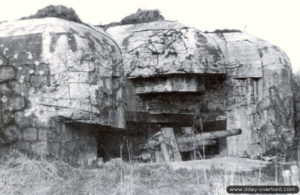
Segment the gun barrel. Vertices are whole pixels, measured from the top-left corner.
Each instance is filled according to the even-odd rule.
[[[207,140],[218,139],[227,137],[232,136],[239,135],[243,132],[242,131],[241,129],[228,129],[230,130],[216,131],[207,133],[197,134],[193,135],[195,136],[177,136],[176,139],[178,144],[188,143],[195,142],[199,142],[203,141],[204,142]]]

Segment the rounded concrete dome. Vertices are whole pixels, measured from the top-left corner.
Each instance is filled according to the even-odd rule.
[[[148,23],[124,25],[113,27],[107,30],[122,48],[124,56],[125,73],[131,78],[142,77],[150,77],[162,75],[189,73],[197,74],[212,73],[221,74],[225,72],[224,65],[224,57],[218,45],[214,39],[210,39],[207,35],[201,33],[193,28],[189,28],[177,22],[165,21],[157,21]]]
[[[156,21],[154,22],[115,26],[107,29],[107,31],[117,42],[121,47],[123,51],[125,72],[130,78],[145,77],[149,77],[173,74],[224,74],[238,78],[257,77],[262,77],[264,68],[273,69],[290,68],[289,60],[285,53],[277,47],[267,42],[241,31],[233,30],[221,30],[210,33],[206,32],[202,32],[192,27],[185,26],[175,21]]]
[[[6,85],[7,91],[0,90],[0,97],[3,111],[11,113],[16,120],[20,117],[35,118],[42,123],[48,121],[54,117],[62,117],[72,121],[93,123],[120,128],[124,128],[123,107],[122,102],[123,90],[120,84],[123,76],[122,58],[120,50],[116,43],[105,32],[86,25],[55,18],[45,18],[41,19],[19,20],[18,21],[6,22],[0,24],[0,66],[1,84],[3,90]]]
[[[247,33],[235,30],[219,30],[212,32],[202,32],[192,27],[188,27],[174,21],[157,21],[146,23],[115,26],[106,30],[115,39],[122,49],[125,73],[129,79],[128,84],[134,86],[128,99],[131,100],[134,95],[143,97],[135,104],[129,105],[128,110],[139,111],[140,107],[135,105],[146,105],[142,111],[156,113],[180,113],[179,109],[193,114],[201,111],[205,114],[215,113],[224,114],[226,119],[226,129],[241,128],[243,133],[241,135],[228,138],[228,154],[236,155],[241,154],[245,151],[249,152],[253,144],[259,143],[267,152],[272,144],[278,141],[288,147],[292,145],[291,141],[295,133],[294,129],[292,81],[292,71],[289,59],[283,50],[272,44]],[[160,94],[149,98],[142,95],[151,93]],[[181,94],[182,100],[178,98]]]

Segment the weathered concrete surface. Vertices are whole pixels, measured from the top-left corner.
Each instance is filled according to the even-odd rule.
[[[294,144],[294,156],[295,154],[298,158],[299,160],[300,154],[300,77],[299,73],[295,73],[294,75],[293,73],[293,79],[294,83],[293,88],[294,101],[294,105],[295,113],[294,111],[295,127],[295,135],[296,141]]]
[[[176,128],[197,125],[198,116],[202,116],[204,121],[204,130],[242,129],[242,134],[225,140],[218,140],[223,154],[238,156],[247,154],[253,157],[275,150],[284,154],[292,147],[294,134],[294,120],[291,65],[288,58],[282,50],[267,42],[242,32],[210,33],[203,33],[194,28],[186,27],[176,22],[163,21],[112,27],[107,30],[120,46],[122,53],[116,43],[103,30],[54,18],[47,18],[0,23],[0,145],[12,144],[34,154],[45,155],[50,154],[68,161],[82,163],[82,159],[93,158],[97,150],[95,146],[98,138],[94,138],[91,132],[80,133],[76,126],[64,126],[64,122],[73,123],[97,124],[101,127],[125,128],[125,112],[131,114],[131,128],[144,128],[154,132],[160,124],[152,125],[160,118],[164,118],[161,123],[171,125],[178,121],[171,118],[179,114],[183,116],[193,116]],[[112,144],[113,151],[119,151],[120,145]],[[221,121],[222,125],[218,127],[217,121]],[[80,154],[80,147],[86,154]],[[121,140],[117,137],[114,143]],[[140,112],[145,114],[137,117]],[[126,78],[122,79],[125,71]],[[123,58],[125,68],[123,71]]]
[[[126,90],[128,104],[126,110],[132,112],[146,112],[156,114],[166,113],[170,114],[179,113],[208,115],[213,112],[217,117],[225,117],[227,121],[227,129],[241,128],[243,132],[241,135],[228,138],[224,146],[227,150],[227,155],[241,156],[246,153],[253,157],[275,150],[285,153],[292,146],[294,137],[293,98],[291,87],[292,70],[288,57],[280,48],[260,39],[243,32],[205,33],[201,32],[196,29],[184,26],[176,22],[166,21],[160,21],[149,23],[111,27],[107,30],[118,43],[123,51],[125,74],[128,78]],[[176,75],[183,78],[192,75],[199,78],[197,82],[186,87],[182,87],[181,93],[173,93],[171,84],[165,81],[166,85],[159,81],[166,76],[170,78]],[[201,93],[195,93],[192,89],[204,84]],[[154,96],[149,94],[155,92]]]
[[[51,126],[51,131],[54,133],[50,133],[47,139],[49,148],[48,149],[51,155],[53,155],[58,159],[68,162],[73,165],[80,165],[87,166],[89,159],[97,159],[97,147],[96,136],[97,131],[89,126],[88,124],[82,123],[73,123],[61,124],[57,125],[54,121]]]
[[[154,22],[132,25],[116,26],[107,30],[123,49],[124,53],[124,64],[127,76],[132,78],[139,77],[148,77],[167,74],[182,73],[224,73],[224,57],[222,54],[220,49],[213,39],[209,39],[206,34],[201,34],[196,30],[192,28],[188,28],[176,22],[162,21]]]
[[[136,94],[161,93],[168,92],[199,92],[204,91],[205,87],[204,80],[196,76],[191,75],[181,76],[173,76],[169,75],[171,76],[161,78],[149,79],[144,79],[142,80],[140,79],[135,82]]]
[[[229,157],[225,157],[221,158],[211,159],[202,160],[198,160],[186,162],[173,162],[168,165],[175,170],[183,169],[194,170],[194,169],[199,170],[204,170],[213,168],[222,170],[239,172],[244,171],[244,172],[249,171],[251,171],[261,169],[267,166],[271,162],[265,162],[257,160],[239,158]]]
[[[123,75],[122,57],[118,46],[106,33],[88,26],[55,18],[38,19],[4,22],[0,26],[0,140],[0,144],[10,144],[14,142],[23,143],[22,148],[27,151],[46,152],[48,145],[39,143],[47,143],[49,137],[56,132],[52,128],[60,124],[50,125],[54,121],[61,123],[67,121],[93,123],[118,128],[124,128],[123,91],[122,81]]]

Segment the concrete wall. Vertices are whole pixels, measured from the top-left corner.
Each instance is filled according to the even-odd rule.
[[[300,78],[299,74],[293,74],[293,82],[294,80],[293,86],[294,104],[294,111],[295,125],[295,142],[293,148],[293,154],[299,161],[300,153],[300,149],[299,151],[300,145]]]
[[[125,127],[124,111],[123,88],[122,82],[123,78],[122,56],[118,47],[110,37],[105,33],[84,25],[55,18],[24,20],[0,23],[0,146],[8,146],[17,148],[36,155],[45,155],[52,154],[60,158],[69,159],[68,161],[74,161],[82,159],[81,154],[67,155],[68,151],[77,152],[76,146],[84,147],[77,153],[84,153],[85,150],[97,153],[95,142],[85,132],[61,127],[65,122],[82,122],[96,124],[121,129]],[[68,144],[65,150],[57,145],[56,141],[68,142],[71,137],[68,135],[72,132],[77,132],[78,142]],[[52,123],[59,118],[59,122]],[[89,146],[93,148],[84,148]]]
[[[87,165],[89,159],[97,159],[97,144],[96,140],[97,132],[94,127],[87,124],[81,123],[64,123],[59,119],[57,120],[53,120],[51,124],[51,129],[48,133],[47,139],[48,149],[48,155],[56,158],[57,159],[62,160],[69,163],[73,165],[80,165],[84,166]]]
[[[215,124],[219,121],[226,121],[226,129],[242,128],[242,134],[222,141],[223,155],[241,156],[246,153],[251,156],[264,154],[274,150],[279,150],[285,155],[293,145],[293,139],[295,134],[294,123],[294,107],[292,87],[292,73],[289,59],[281,49],[267,42],[242,32],[212,33],[204,33],[192,28],[186,27],[176,22],[161,21],[142,24],[118,26],[108,29],[117,43],[101,30],[75,23],[53,18],[48,18],[0,23],[0,146],[13,146],[32,154],[43,155],[49,154],[67,161],[80,163],[90,155],[95,155],[98,141],[93,138],[94,134],[89,129],[85,130],[82,126],[70,125],[75,123],[92,124],[123,130],[126,122],[135,124],[127,127],[129,131],[140,127],[142,131],[150,125],[152,131],[159,129],[161,124],[179,127],[193,124],[194,117],[201,116]],[[187,121],[174,119],[174,115],[187,119]],[[79,154],[84,152],[87,156]]]
[[[193,28],[182,25],[176,22],[166,21],[160,21],[141,24],[111,27],[107,30],[118,43],[123,51],[125,74],[130,81],[127,82],[127,111],[145,112],[158,114],[171,113],[205,114],[217,112],[218,115],[224,115],[227,120],[227,129],[242,128],[242,134],[227,139],[227,155],[241,156],[245,154],[252,156],[262,155],[274,150],[279,150],[285,155],[293,145],[294,129],[292,84],[291,80],[292,74],[291,66],[287,56],[280,48],[260,39],[243,32],[230,32],[204,33]],[[175,75],[190,76],[199,78],[195,83],[189,83],[189,87],[185,87],[186,81],[181,82],[182,93],[175,93],[172,79],[163,80],[164,77],[170,78]],[[225,75],[222,83],[217,80],[219,75]],[[206,86],[200,90],[199,86],[203,86],[202,79]],[[217,85],[210,85],[209,82],[217,82]],[[208,75],[213,79],[203,79]]]

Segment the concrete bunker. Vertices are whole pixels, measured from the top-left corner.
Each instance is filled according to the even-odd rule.
[[[208,149],[216,156],[234,156],[261,159],[272,150],[276,149],[288,159],[287,153],[293,144],[294,128],[293,107],[293,96],[291,86],[292,71],[288,57],[280,48],[265,41],[240,31],[228,31],[202,32],[192,27],[188,27],[174,21],[161,20],[147,23],[124,25],[109,27],[107,31],[121,47],[124,63],[125,80],[126,118],[127,130],[136,129],[141,122],[148,124],[160,124],[151,128],[154,132],[150,137],[155,135],[155,131],[172,131],[176,140],[184,132],[191,132],[195,118],[202,120],[205,132],[209,132],[213,124],[222,123],[221,128],[215,128],[216,135],[225,130],[225,134],[233,135],[217,141],[215,147],[220,150]],[[190,154],[183,153],[183,159],[191,159]],[[175,159],[170,159],[171,162],[178,160],[179,147]],[[207,158],[211,154],[206,154]]]
[[[41,156],[49,155],[76,164],[86,164],[89,159],[101,158],[105,161],[116,157],[144,162],[178,161],[208,158],[220,156],[247,156],[253,159],[266,154],[271,150],[280,148],[285,155],[293,144],[294,128],[293,97],[291,87],[291,68],[288,58],[284,52],[272,44],[242,32],[225,32],[205,33],[172,21],[160,21],[111,27],[105,33],[102,29],[54,18],[36,19],[0,23],[0,129],[0,145],[13,147]]]
[[[226,113],[220,109],[212,109],[208,107],[205,98],[210,91],[221,86],[225,79],[225,74],[173,74],[169,75],[163,75],[144,78],[138,77],[129,79],[128,83],[134,87],[127,87],[133,90],[128,93],[134,93],[146,108],[148,112],[142,112],[126,111],[126,128],[128,132],[134,132],[144,136],[138,141],[144,140],[144,142],[135,144],[140,150],[139,154],[133,157],[142,161],[149,161],[154,162],[205,159],[219,156],[225,156],[227,146],[226,137],[241,134],[240,130],[227,131]],[[201,133],[205,137],[200,137]],[[143,128],[145,132],[141,131]]]
[[[16,148],[32,155],[51,156],[75,164],[86,164],[88,159],[97,154],[97,145],[95,137],[91,124],[120,129],[125,128],[124,115],[123,87],[121,83],[123,79],[123,68],[121,52],[117,44],[105,32],[86,25],[55,18],[43,18],[4,22],[0,26],[0,75],[8,75],[0,80],[0,125],[1,131],[0,145]],[[3,117],[9,116],[9,120],[2,122]]]
[[[180,161],[199,159],[207,159],[224,155],[224,151],[226,150],[226,137],[229,136],[240,134],[240,130],[229,132],[231,133],[226,134],[226,120],[217,120],[207,121],[203,123],[205,131],[203,131],[203,137],[197,137],[201,132],[195,132],[192,126],[192,117],[184,115],[163,115],[163,119],[175,117],[176,120],[183,119],[188,119],[191,121],[183,122],[172,121],[162,122],[143,122],[127,121],[127,126],[126,130],[116,129],[93,124],[73,123],[66,124],[66,127],[71,131],[83,131],[79,134],[83,136],[83,140],[78,139],[78,148],[82,143],[84,148],[88,148],[87,150],[83,149],[82,152],[86,154],[86,158],[95,158],[95,154],[97,154],[97,158],[99,158],[105,162],[115,158],[121,158],[126,161],[145,162],[153,162],[178,161],[171,156],[174,155],[170,143],[167,143],[166,148],[170,154],[170,157],[166,157],[161,146],[168,138],[165,140],[159,140],[158,136],[160,136],[163,131],[174,133],[174,137],[179,150]],[[155,116],[156,118],[162,116]]]
[[[227,130],[227,121],[225,111],[218,109],[210,109],[204,101],[208,91],[217,88],[224,82],[225,78],[223,74],[213,75],[176,74],[157,77],[141,78],[130,79],[126,82],[132,86],[126,88],[132,90],[126,92],[137,98],[140,103],[148,107],[148,112],[144,112],[128,111],[133,104],[129,105],[125,114],[126,130],[114,130],[110,128],[99,130],[97,135],[98,151],[98,157],[106,161],[112,158],[120,157],[124,160],[143,162],[153,162],[182,161],[226,156],[227,148],[226,137],[242,134],[240,129]],[[165,87],[166,90],[155,87],[159,85]]]

